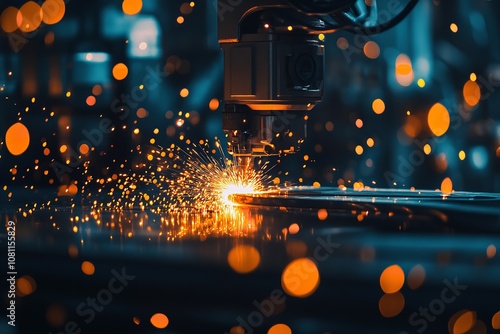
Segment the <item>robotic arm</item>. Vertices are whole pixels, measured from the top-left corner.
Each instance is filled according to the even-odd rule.
[[[399,13],[386,22],[379,22],[376,0],[218,0],[219,33],[219,43],[224,52],[224,92],[223,127],[228,139],[228,152],[234,156],[238,168],[245,170],[253,167],[255,157],[294,153],[307,136],[307,113],[322,99],[324,80],[324,46],[322,41],[318,39],[317,34],[334,32],[341,29],[357,33],[371,35],[388,29],[403,19],[419,0],[402,0],[408,3]],[[400,4],[401,0],[389,0]]]

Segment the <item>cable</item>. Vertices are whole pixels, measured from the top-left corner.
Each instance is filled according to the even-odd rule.
[[[378,18],[376,0],[372,0],[373,2],[371,7],[366,9],[366,11],[357,17],[354,17],[349,13],[337,10],[328,14],[328,16],[334,20],[336,24],[327,21],[327,16],[323,15],[314,15],[318,18],[323,20],[325,24],[324,28],[320,28],[310,25],[306,19],[302,23],[310,32],[325,33],[332,32],[341,29],[348,32],[367,35],[372,35],[386,31],[398,24],[411,12],[418,2],[420,0],[409,0],[408,4],[395,16],[388,21],[372,26],[366,26],[367,22],[373,21]],[[297,7],[296,1],[292,1],[292,6],[309,13],[317,12],[317,8],[311,8],[304,5]],[[365,24],[361,24],[358,20],[365,20],[366,18]]]
[[[362,33],[366,35],[372,35],[386,31],[390,29],[399,23],[411,12],[418,2],[420,0],[410,0],[408,4],[406,5],[404,9],[391,19],[389,21],[373,26],[367,26],[361,25],[357,22],[351,20],[353,27],[344,29],[345,31],[353,33]],[[338,13],[342,15],[347,13]],[[346,20],[349,20],[348,16]]]

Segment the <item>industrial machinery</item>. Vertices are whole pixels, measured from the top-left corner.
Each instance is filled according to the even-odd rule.
[[[343,30],[365,35],[383,32],[400,22],[414,7],[419,0],[384,0],[384,6],[377,4],[377,0],[218,0],[218,36],[220,45],[224,52],[224,92],[223,127],[228,139],[228,152],[233,156],[238,167],[244,170],[253,167],[255,157],[289,154],[295,152],[307,136],[307,113],[322,99],[324,86],[325,56],[322,34]]]

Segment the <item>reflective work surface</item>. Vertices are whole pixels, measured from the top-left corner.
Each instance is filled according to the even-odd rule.
[[[291,333],[326,333],[489,333],[500,327],[500,269],[497,248],[500,244],[500,196],[493,194],[457,193],[445,196],[438,192],[379,190],[347,191],[325,188],[302,188],[256,195],[235,195],[232,199],[241,205],[225,212],[195,213],[154,213],[148,210],[98,211],[79,206],[42,209],[26,215],[3,208],[2,221],[15,221],[17,230],[16,257],[18,295],[16,299],[16,332],[9,327],[0,328],[4,333]],[[6,235],[2,234],[2,243],[5,247]]]

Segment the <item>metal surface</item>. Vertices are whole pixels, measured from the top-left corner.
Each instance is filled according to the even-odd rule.
[[[36,282],[37,288],[31,295],[17,298],[18,333],[64,332],[64,325],[72,320],[85,333],[157,333],[149,319],[159,311],[169,317],[168,333],[224,333],[238,325],[247,328],[246,333],[265,333],[276,323],[286,324],[295,333],[416,333],[425,327],[425,333],[446,333],[451,318],[464,309],[476,312],[475,326],[491,328],[491,318],[498,310],[499,282],[499,257],[491,253],[492,245],[500,245],[498,232],[500,195],[478,193],[455,193],[445,197],[439,192],[382,190],[346,191],[335,189],[297,188],[257,195],[238,195],[233,198],[238,202],[247,204],[225,212],[197,213],[155,213],[151,210],[97,211],[81,206],[44,209],[26,215],[3,208],[2,221],[14,220],[17,226],[17,263],[19,276],[29,274]],[[320,277],[317,289],[305,299],[286,294],[283,284],[284,270],[296,259],[309,258],[316,264]],[[90,320],[78,307],[107,287],[114,271],[123,271],[134,279]],[[398,307],[380,288],[380,278],[384,268],[398,264],[405,273],[405,283],[396,296],[405,304],[396,316],[383,316],[385,303]],[[434,309],[449,284],[458,286],[453,302],[442,302],[443,307],[429,321],[418,314],[420,308]],[[47,319],[54,308],[61,310],[62,320],[56,326]],[[91,261],[96,272],[90,276],[82,273],[82,261]],[[274,295],[280,297],[271,312],[261,306]],[[424,268],[423,283],[415,288],[415,268]],[[257,264],[246,273],[238,273],[238,266],[253,262]],[[309,275],[297,273],[296,279],[300,280]],[[409,320],[416,311],[414,322]]]

